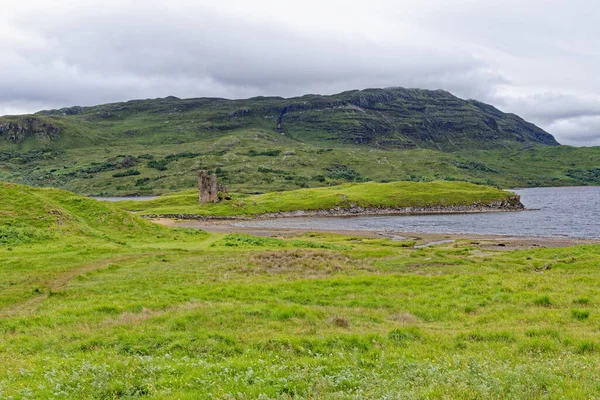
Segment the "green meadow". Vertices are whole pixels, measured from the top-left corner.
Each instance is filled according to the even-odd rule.
[[[504,398],[527,399],[560,398],[594,398],[600,396],[600,316],[597,312],[600,301],[600,245],[561,248],[510,250],[482,241],[465,240],[417,249],[412,242],[362,236],[315,233],[277,237],[214,233],[161,227],[108,205],[58,190],[0,184],[0,399],[73,398],[102,399],[127,398],[170,399],[415,398]]]

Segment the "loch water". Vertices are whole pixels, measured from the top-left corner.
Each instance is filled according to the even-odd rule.
[[[600,187],[557,187],[553,188],[530,188],[510,191],[520,194],[522,202],[528,210],[517,212],[504,212],[436,215],[331,217],[326,218],[310,217],[287,218],[244,222],[238,225],[249,227],[327,230],[363,230],[385,232],[449,233],[454,234],[460,233],[523,236],[558,237],[600,239]]]

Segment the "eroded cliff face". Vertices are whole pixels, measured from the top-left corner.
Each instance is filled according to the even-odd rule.
[[[29,139],[34,139],[42,141],[52,141],[58,139],[62,131],[60,127],[48,121],[35,117],[22,117],[24,118],[13,119],[5,121],[0,120],[0,138],[11,142],[17,144]]]

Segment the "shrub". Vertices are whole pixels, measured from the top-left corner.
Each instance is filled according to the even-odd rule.
[[[583,169],[579,170],[573,169],[569,169],[566,174],[567,176],[577,180],[581,182],[586,182],[600,183],[600,168],[593,168],[589,169]]]
[[[457,161],[452,164],[461,169],[471,170],[473,171],[488,172],[497,173],[498,171],[488,167],[488,166],[482,163],[474,161],[470,161],[464,162]]]
[[[201,153],[191,152],[180,152],[182,153],[170,154],[165,157],[165,161],[170,161],[177,160],[181,158],[193,158],[197,157],[201,155]]]
[[[130,168],[138,164],[140,162],[136,157],[128,155],[119,155],[119,156],[108,159],[101,163],[92,163],[91,167],[85,168],[79,171],[85,173],[93,174],[101,172],[115,170],[125,168]]]
[[[151,180],[150,178],[146,177],[144,178],[143,178],[136,180],[135,185],[136,186],[142,186],[150,182]]]
[[[327,168],[328,173],[328,177],[332,179],[342,179],[348,181],[360,181],[361,177],[359,173],[347,165],[339,163],[334,163]]]
[[[159,170],[160,171],[164,171],[168,169],[168,161],[164,160],[152,160],[147,163],[148,167]]]
[[[271,149],[272,150],[267,150],[260,152],[253,149],[250,149],[247,154],[247,155],[251,157],[262,156],[278,156],[281,152],[281,150]]]
[[[34,161],[46,159],[52,159],[59,155],[63,153],[62,151],[54,151],[47,149],[35,149],[27,152],[5,151],[0,152],[0,161],[4,161],[13,160],[20,163],[28,163]]]
[[[288,173],[287,172],[283,170],[278,169],[274,169],[266,167],[262,167],[262,166],[258,168],[258,172],[265,173],[269,173],[280,174],[284,175]]]
[[[113,174],[113,177],[117,178],[120,177],[134,176],[142,174],[139,171],[135,169],[130,169],[125,171]]]

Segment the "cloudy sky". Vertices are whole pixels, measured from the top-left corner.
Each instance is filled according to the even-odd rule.
[[[296,96],[308,93],[329,94],[357,88],[400,86],[448,90],[461,98],[473,98],[493,104],[504,111],[517,113],[555,135],[561,143],[580,146],[600,144],[600,2],[596,0],[301,0],[146,0],[142,1],[86,0],[18,1],[3,0],[0,21],[0,114],[13,114],[74,105],[91,105],[139,98],[212,96],[238,98],[260,95]]]

